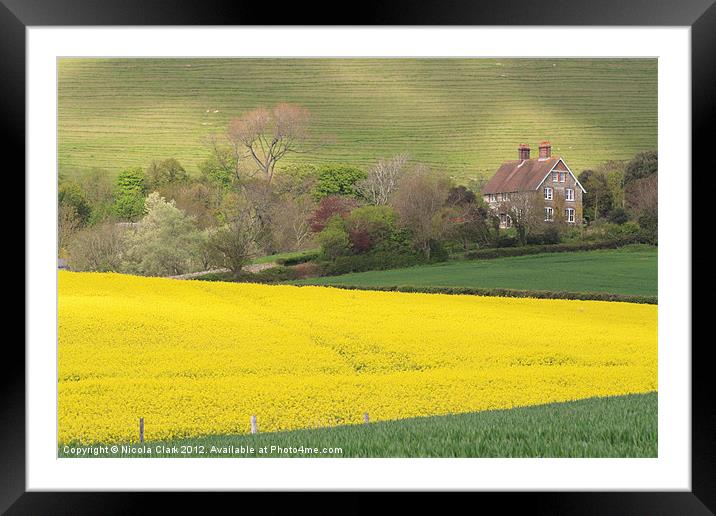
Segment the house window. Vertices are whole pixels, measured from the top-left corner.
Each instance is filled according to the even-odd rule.
[[[502,199],[503,201],[507,201],[509,198],[508,193],[503,193],[502,195]]]
[[[553,182],[558,182],[558,174],[557,172],[553,172],[552,174],[552,178]]]
[[[565,199],[568,201],[574,201],[574,190],[569,188],[566,188],[565,191]]]
[[[567,223],[574,223],[575,221],[575,210],[572,208],[567,208],[565,211]]]
[[[546,187],[544,190],[544,199],[547,200],[552,200],[553,198],[553,189],[550,187]]]
[[[496,202],[496,194],[490,194],[489,198],[489,202]]]
[[[553,208],[551,207],[545,207],[544,212],[545,210],[545,221],[553,221]]]
[[[510,227],[511,225],[511,218],[508,214],[504,213],[500,213],[500,220],[501,226],[506,227]]]
[[[566,173],[564,172],[559,172],[559,182],[565,182],[566,177]]]

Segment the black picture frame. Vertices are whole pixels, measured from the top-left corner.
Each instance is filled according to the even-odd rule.
[[[278,25],[458,25],[690,26],[692,39],[692,168],[709,174],[713,164],[709,160],[713,143],[708,140],[710,125],[716,113],[716,5],[713,0],[517,0],[387,1],[368,0],[343,6],[344,14],[339,14],[340,4],[294,2],[280,6],[258,2],[206,0],[181,4],[165,0],[0,0],[0,79],[2,115],[0,119],[7,156],[18,158],[15,170],[25,169],[25,28],[32,26],[134,25]],[[712,375],[708,354],[709,338],[692,344],[692,492],[478,493],[480,508],[485,502],[498,503],[501,510],[517,509],[554,514],[712,514],[716,508],[714,404],[709,398]],[[167,511],[173,507],[206,511],[206,501],[176,493],[51,493],[25,492],[25,354],[17,341],[7,338],[4,353],[0,410],[0,510],[12,514],[78,514],[142,513],[158,500]],[[304,503],[315,512],[370,512],[377,495],[352,493],[337,506],[316,498],[318,494],[307,494],[292,502],[295,509]],[[282,497],[275,494],[242,494],[245,503],[271,496],[273,510]],[[415,493],[404,503],[425,509],[431,508],[423,495]],[[692,221],[701,220],[694,211]],[[677,343],[689,347],[690,342]]]

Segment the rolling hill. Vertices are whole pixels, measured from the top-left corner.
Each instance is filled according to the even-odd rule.
[[[192,174],[207,154],[207,136],[222,131],[229,119],[255,107],[287,102],[305,105],[312,113],[315,133],[331,137],[333,143],[293,159],[305,162],[342,162],[366,167],[377,159],[406,151],[415,159],[441,169],[459,179],[488,177],[501,161],[515,157],[517,143],[550,139],[555,153],[562,154],[575,172],[612,159],[625,159],[657,145],[657,61],[653,59],[271,59],[105,59],[67,58],[58,62],[59,173],[70,175],[99,167],[112,175],[130,165],[146,166],[151,160],[177,157]]]

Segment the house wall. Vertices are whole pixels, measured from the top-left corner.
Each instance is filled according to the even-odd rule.
[[[582,210],[583,193],[576,181],[561,162],[555,168],[552,172],[565,172],[565,182],[554,182],[551,174],[546,178],[537,190],[543,198],[545,186],[553,188],[553,201],[545,200],[545,206],[551,206],[555,211],[554,216],[556,221],[558,217],[562,220],[566,220],[564,210],[567,208],[575,208],[575,220],[574,224],[578,225],[582,223],[583,208]],[[574,201],[566,201],[565,192],[570,187],[574,192]],[[561,214],[556,211],[560,209]]]

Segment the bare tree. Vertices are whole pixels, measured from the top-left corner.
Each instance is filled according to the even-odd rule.
[[[260,230],[256,219],[248,209],[239,209],[234,218],[221,227],[210,229],[206,243],[210,258],[208,262],[228,268],[238,278],[243,268],[255,254],[257,234]]]
[[[628,209],[638,217],[645,213],[656,213],[658,209],[658,177],[656,173],[646,177],[634,180],[627,186],[625,193],[625,198]]]
[[[381,160],[368,171],[367,177],[356,185],[357,190],[369,203],[377,205],[387,205],[393,192],[397,188],[400,177],[403,172],[408,160],[408,156],[405,152],[387,160]]]
[[[315,207],[315,201],[309,196],[300,196],[294,197],[286,195],[281,197],[272,208],[273,237],[276,248],[281,251],[301,250],[313,235],[309,219]]]
[[[81,221],[74,206],[66,204],[59,204],[58,221],[58,248],[61,252],[65,250],[72,237],[82,226]]]
[[[82,271],[92,271],[103,272],[120,270],[124,246],[124,231],[114,223],[108,222],[85,228],[77,233],[72,239],[68,247],[69,263],[73,270]]]
[[[420,166],[413,171],[402,176],[391,202],[400,217],[401,225],[411,230],[415,246],[425,254],[426,258],[430,258],[432,242],[440,239],[449,227],[450,210],[445,205],[451,185],[449,179],[443,174],[436,173],[425,167]]]
[[[509,200],[502,203],[501,210],[508,214],[517,232],[521,245],[525,245],[527,235],[535,233],[544,228],[545,220],[545,207],[543,198],[540,192],[526,192],[524,193],[516,193],[510,194]],[[553,213],[554,223],[558,223],[560,215],[560,208],[556,200]]]
[[[233,151],[233,155],[238,158],[240,151],[245,152],[265,178],[270,183],[273,177],[276,163],[288,154],[299,152],[309,137],[308,127],[310,119],[310,112],[305,108],[291,104],[281,103],[270,110],[263,108],[254,109],[231,121],[229,125],[227,135]],[[236,160],[236,166],[238,170],[240,159]]]

